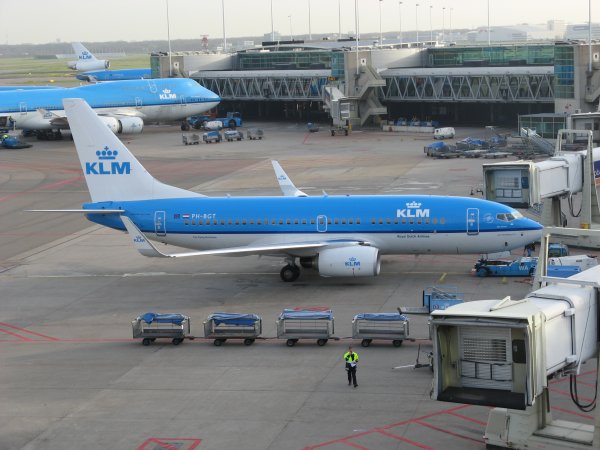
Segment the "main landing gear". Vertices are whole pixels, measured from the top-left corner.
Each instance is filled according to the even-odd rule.
[[[280,276],[283,282],[292,282],[298,279],[298,278],[300,274],[300,268],[297,266],[293,264],[287,264],[287,265],[283,267],[280,273]]]

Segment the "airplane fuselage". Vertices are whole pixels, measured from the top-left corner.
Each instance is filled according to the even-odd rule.
[[[378,248],[382,254],[472,254],[498,252],[521,247],[539,238],[542,227],[507,206],[479,199],[462,197],[412,196],[355,196],[196,198],[92,203],[83,206],[89,209],[122,209],[147,237],[153,240],[196,250],[205,250],[280,242],[305,242],[357,240]],[[117,229],[124,229],[122,220],[116,215],[88,214],[88,220]],[[315,255],[315,249],[302,249],[291,253],[299,257]],[[108,176],[113,169],[109,167],[92,167],[97,172],[104,170]]]
[[[177,120],[206,111],[216,106],[220,100],[218,96],[191,79],[160,79],[116,81],[111,83],[89,85],[72,88],[64,88],[33,90],[12,90],[0,92],[0,117],[9,117],[15,128],[40,130],[60,128],[52,123],[54,116],[64,116],[62,100],[66,98],[83,98],[100,115],[121,115],[138,117],[146,121],[168,121]]]

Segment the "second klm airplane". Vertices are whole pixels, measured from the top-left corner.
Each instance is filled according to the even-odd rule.
[[[194,80],[182,78],[163,79],[133,80],[118,81],[68,88],[13,89],[0,91],[0,127],[30,130],[48,130],[67,129],[71,126],[64,113],[63,99],[76,97],[84,99],[97,113],[103,123],[115,133],[140,133],[145,122],[163,122],[179,120],[207,111],[218,105],[221,97],[200,85]]]
[[[300,273],[300,267],[314,268],[323,276],[355,277],[376,276],[380,271],[380,257],[384,254],[479,254],[515,249],[540,238],[542,226],[504,205],[476,198],[413,195],[401,196],[375,195],[311,197],[296,189],[278,164],[273,164],[285,196],[275,197],[231,197],[211,198],[159,182],[151,176],[118,138],[105,127],[91,108],[82,99],[65,99],[64,105],[92,201],[83,205],[83,209],[70,211],[84,213],[90,221],[119,230],[127,230],[136,248],[147,257],[181,257],[211,255],[239,256],[254,255],[282,256],[286,262],[280,274],[283,281],[295,281]],[[185,253],[165,254],[149,241],[154,241],[191,249]]]

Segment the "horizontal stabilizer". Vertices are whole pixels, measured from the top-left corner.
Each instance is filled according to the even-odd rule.
[[[131,237],[135,247],[142,255],[150,257],[169,257],[173,258],[195,256],[215,255],[228,256],[244,256],[260,254],[270,255],[280,253],[288,253],[294,250],[321,248],[340,245],[357,245],[357,242],[315,242],[291,244],[276,244],[257,246],[236,247],[202,251],[185,252],[170,254],[161,253],[145,236],[128,216],[120,216]]]
[[[66,213],[73,213],[94,214],[123,214],[125,211],[121,209],[61,209],[57,209],[55,210],[26,210],[26,212],[43,212]]]
[[[272,160],[272,164],[276,175],[277,180],[284,195],[284,196],[299,197],[307,197],[308,195],[302,191],[298,189],[290,179],[277,161]]]

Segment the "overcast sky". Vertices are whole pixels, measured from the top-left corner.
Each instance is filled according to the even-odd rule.
[[[167,1],[169,9],[171,39],[201,39],[204,34],[211,38],[223,38],[223,21],[222,4],[225,4],[225,29],[227,37],[258,36],[271,32],[271,3],[273,7],[273,27],[286,39],[292,34],[309,34],[309,4],[310,6],[310,28],[313,33],[337,33],[340,17],[342,34],[354,30],[354,0],[103,0],[98,1],[76,0],[2,0],[3,17],[0,38],[4,44],[38,43],[82,41],[90,42],[158,40],[167,38]],[[474,28],[487,25],[488,0],[451,0],[409,1],[387,0],[358,0],[360,28],[361,33],[379,32],[381,7],[381,25],[383,32],[397,32],[401,22],[403,31],[415,30],[417,22],[420,30],[430,30],[430,12],[433,29],[449,28],[451,15],[452,28]],[[588,0],[490,0],[490,26],[521,24],[542,24],[553,19],[576,23],[588,23]],[[592,0],[592,22],[600,22],[600,1]],[[342,6],[338,15],[338,4]]]

